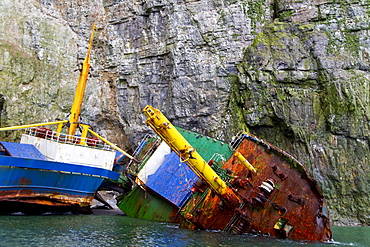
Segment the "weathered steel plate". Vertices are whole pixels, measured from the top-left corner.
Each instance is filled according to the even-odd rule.
[[[258,171],[254,174],[247,168],[233,155],[222,167],[232,172],[233,178],[230,182],[235,192],[243,199],[244,203],[238,208],[228,208],[219,196],[208,190],[203,194],[194,194],[183,212],[184,216],[188,218],[193,224],[186,227],[196,227],[204,229],[215,229],[238,233],[250,232],[279,237],[288,237],[292,239],[301,240],[326,241],[331,239],[330,223],[326,203],[316,183],[308,174],[303,166],[293,158],[277,148],[252,136],[243,136],[241,144],[237,149],[251,164]],[[194,207],[194,201],[199,201]]]

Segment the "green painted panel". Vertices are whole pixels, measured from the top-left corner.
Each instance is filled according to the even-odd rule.
[[[207,136],[202,135],[198,133],[190,131],[177,127],[176,127],[178,130],[184,137],[197,151],[203,158],[204,160],[209,161],[215,153],[221,155],[224,160],[228,160],[229,158],[232,154],[233,153],[228,144],[219,140],[214,139]],[[220,159],[220,157],[217,158]]]
[[[136,186],[131,192],[120,200],[117,205],[120,209],[123,212],[130,217],[169,222],[177,223],[181,221],[181,216],[177,214],[178,208],[174,205],[161,198],[155,194],[144,191],[140,186]]]

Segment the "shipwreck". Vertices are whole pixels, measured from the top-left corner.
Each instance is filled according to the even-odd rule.
[[[0,214],[24,213],[29,214],[42,214],[48,212],[64,212],[69,211],[79,213],[91,213],[90,203],[97,194],[99,189],[112,182],[117,182],[120,174],[114,171],[114,166],[117,158],[122,154],[132,158],[129,154],[91,130],[90,126],[80,122],[80,113],[90,66],[90,53],[96,26],[93,26],[87,53],[82,65],[69,120],[60,120],[53,122],[41,123],[1,128],[0,131],[7,131],[27,129],[22,135],[20,143],[0,141]],[[53,131],[51,126],[56,126]]]
[[[250,233],[297,240],[312,241],[329,241],[332,237],[327,203],[316,182],[308,173],[303,165],[289,154],[257,137],[245,132],[239,132],[229,144],[203,135],[176,127],[158,110],[148,105],[143,110],[147,118],[146,122],[158,136],[146,136],[133,155],[142,163],[129,163],[126,172],[128,176],[135,180],[134,187],[131,192],[118,198],[118,207],[129,216],[139,218],[176,223],[185,228],[209,230],[218,230],[237,234]]]

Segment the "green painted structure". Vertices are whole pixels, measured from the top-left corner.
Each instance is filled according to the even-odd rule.
[[[179,208],[151,190],[142,186],[137,185],[126,195],[122,196],[117,199],[117,206],[127,215],[131,217],[169,222],[184,222],[184,218],[179,213]],[[223,142],[200,134],[195,132],[176,127],[180,132],[197,151],[202,154],[203,158],[208,161],[212,159],[216,162],[228,160],[233,153],[228,144]],[[135,157],[143,157],[143,161],[139,166],[139,170],[143,167],[148,160],[146,155],[144,153],[151,149],[151,146],[159,145],[151,139],[151,141],[147,142],[140,152]],[[127,169],[130,170],[137,170],[135,169]],[[135,176],[136,174],[131,174]]]

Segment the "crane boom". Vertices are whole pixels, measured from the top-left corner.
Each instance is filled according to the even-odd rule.
[[[177,153],[182,161],[186,163],[203,181],[209,185],[212,190],[216,193],[231,207],[237,207],[242,203],[241,199],[237,196],[231,188],[227,186],[226,182],[222,180],[212,168],[208,164],[178,131],[171,123],[159,110],[148,105],[142,110],[147,117],[146,123],[171,147],[171,149]]]
[[[96,24],[93,25],[93,26],[87,53],[83,62],[75,93],[74,102],[71,109],[70,119],[69,121],[70,125],[68,130],[68,134],[71,135],[75,135],[76,130],[78,125],[78,121],[80,116],[81,108],[85,90],[86,86],[87,79],[90,67],[90,56],[93,39],[96,28]]]

